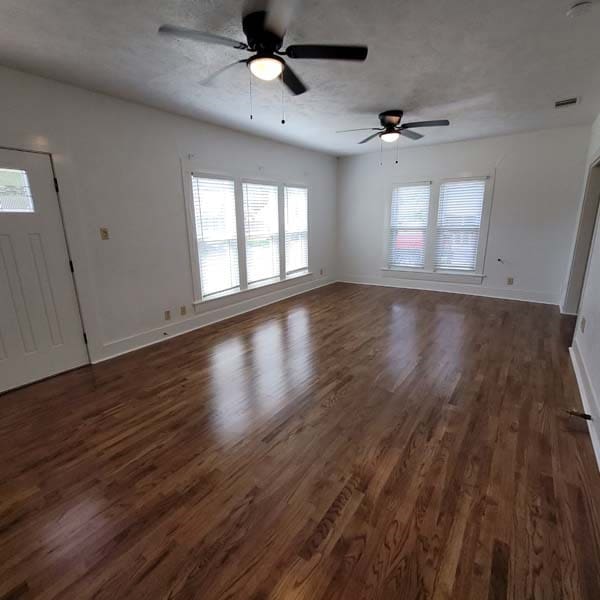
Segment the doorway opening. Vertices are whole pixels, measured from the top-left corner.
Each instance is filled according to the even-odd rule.
[[[576,239],[566,292],[564,298],[562,309],[563,313],[574,315],[578,314],[588,262],[591,250],[600,203],[600,157],[589,168],[582,207],[580,215]]]

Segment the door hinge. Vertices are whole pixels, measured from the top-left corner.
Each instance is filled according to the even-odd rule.
[[[69,265],[71,273],[74,273],[74,266],[72,260],[69,260]]]
[[[88,342],[87,336],[86,332],[83,332],[83,333],[84,342],[87,346]]]
[[[59,192],[59,186],[58,181],[56,177],[54,177],[54,184],[55,190],[58,194]]]

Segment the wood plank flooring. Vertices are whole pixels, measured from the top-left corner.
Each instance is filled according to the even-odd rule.
[[[287,600],[498,599],[600,599],[600,480],[586,426],[563,409],[581,406],[567,351],[572,324],[550,306],[421,291],[336,284],[93,367],[88,367],[0,396],[0,600],[15,599]]]

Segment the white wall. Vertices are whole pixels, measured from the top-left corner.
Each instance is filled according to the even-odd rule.
[[[178,333],[331,280],[335,277],[336,243],[335,236],[336,158],[269,141],[0,67],[0,146],[51,152],[55,160],[67,233],[76,269],[76,279],[93,362],[163,338],[163,333]],[[310,190],[310,266],[316,274],[314,280],[290,287],[287,283],[259,298],[260,291],[247,293],[240,305],[240,297],[217,303],[218,309],[202,315],[191,315],[192,285],[180,164],[180,159],[192,154],[209,171],[309,184]],[[100,241],[100,226],[110,229],[110,241]],[[164,310],[172,310],[173,322],[164,323]],[[187,305],[188,317],[179,317],[180,305]],[[318,276],[322,267],[326,275]]]
[[[572,356],[585,409],[592,415],[593,421],[589,423],[592,440],[600,466],[600,283],[600,214],[596,219],[595,233],[588,265],[578,317],[575,336],[573,341]],[[590,144],[587,159],[587,169],[600,159],[600,114],[593,125]],[[585,319],[585,332],[581,330],[582,319]]]
[[[589,131],[588,127],[565,128],[433,146],[416,147],[400,151],[398,166],[393,152],[386,152],[381,167],[379,153],[341,158],[338,174],[338,247],[340,280],[443,290],[554,303],[558,304],[568,269],[569,254],[574,234],[584,172]],[[384,264],[383,241],[386,204],[392,182],[410,182],[461,176],[495,175],[495,184],[483,284],[478,285],[433,282],[391,278],[380,271]],[[508,286],[505,279],[514,277],[514,286]],[[504,264],[497,262],[498,256],[504,260]]]

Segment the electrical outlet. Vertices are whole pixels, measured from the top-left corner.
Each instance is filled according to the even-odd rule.
[[[512,277],[508,277],[507,280],[507,285],[513,285],[514,283],[514,278]]]
[[[583,333],[585,332],[586,322],[586,318],[584,317],[583,316],[580,320],[580,327],[581,333]]]
[[[182,305],[180,308],[180,314],[181,316],[185,316],[187,313],[187,309],[185,305]]]
[[[170,321],[171,319],[171,311],[169,310],[165,310],[164,313],[164,317],[165,321]]]
[[[100,239],[104,241],[109,239],[109,232],[108,228],[104,227],[100,227]]]

